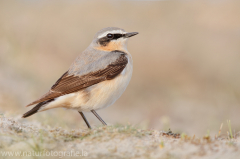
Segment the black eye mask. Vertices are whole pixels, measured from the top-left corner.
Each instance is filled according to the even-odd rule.
[[[106,36],[99,39],[98,42],[100,45],[105,46],[112,40],[116,40],[122,37],[124,37],[125,34],[112,34],[110,33],[106,35]]]

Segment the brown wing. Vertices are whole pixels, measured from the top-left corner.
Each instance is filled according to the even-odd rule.
[[[126,66],[128,62],[128,61],[127,57],[123,54],[121,54],[119,58],[114,62],[109,65],[104,69],[99,70],[94,72],[91,72],[85,75],[81,76],[73,75],[69,75],[68,72],[64,73],[51,88],[50,91],[43,96],[39,99],[26,106],[28,106],[42,102],[56,98],[63,95],[73,93],[93,85],[106,80],[110,80],[115,78],[115,77],[121,73]]]

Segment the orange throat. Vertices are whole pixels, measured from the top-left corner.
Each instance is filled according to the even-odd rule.
[[[116,41],[118,42],[109,42],[106,46],[102,46],[96,47],[96,49],[106,51],[114,51],[115,50],[126,51],[124,48],[123,44],[124,43],[120,42]]]

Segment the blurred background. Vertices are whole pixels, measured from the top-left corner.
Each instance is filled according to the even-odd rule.
[[[140,34],[130,39],[128,49],[134,59],[134,69],[132,79],[127,89],[120,99],[112,106],[98,112],[107,123],[114,124],[125,124],[130,123],[142,128],[151,128],[159,130],[166,130],[170,128],[175,132],[183,132],[196,135],[217,134],[221,123],[224,123],[223,128],[227,130],[226,120],[230,119],[233,128],[236,132],[240,130],[240,1],[214,0],[206,1],[98,1],[56,0],[52,1],[42,0],[0,0],[0,114],[9,117],[19,117],[31,108],[25,106],[45,93],[68,68],[77,55],[89,45],[96,32],[103,28],[111,26],[119,27],[129,31],[136,31]],[[42,112],[25,119],[20,119],[24,122],[35,121],[53,127],[61,127],[69,129],[87,128],[78,112],[71,110],[55,109],[46,112]],[[85,113],[90,123],[97,126],[102,124],[90,113]]]

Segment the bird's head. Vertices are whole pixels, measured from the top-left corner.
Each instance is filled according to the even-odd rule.
[[[127,42],[128,38],[138,34],[138,32],[129,32],[129,33],[122,29],[114,27],[109,27],[101,30],[96,34],[93,41],[92,42],[92,46],[96,49],[106,51],[115,51],[113,50],[127,51]]]

